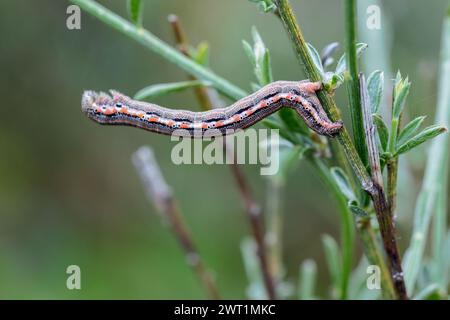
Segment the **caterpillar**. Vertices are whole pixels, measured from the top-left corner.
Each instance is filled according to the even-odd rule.
[[[170,109],[153,104],[134,100],[114,90],[110,90],[111,96],[103,92],[85,91],[82,97],[82,111],[91,119],[100,124],[133,126],[153,132],[169,135],[197,137],[225,135],[237,130],[246,128],[265,118],[283,107],[288,107],[293,109],[302,117],[309,128],[321,135],[333,137],[338,134],[343,125],[341,120],[334,122],[330,120],[317,97],[315,92],[321,88],[321,82],[301,81],[278,81],[267,85],[250,95],[225,108],[219,108],[202,112]]]

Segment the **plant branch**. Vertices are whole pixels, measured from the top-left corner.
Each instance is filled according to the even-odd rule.
[[[141,179],[148,197],[155,205],[161,214],[168,222],[175,236],[185,253],[187,262],[197,276],[207,292],[211,299],[218,300],[220,296],[214,280],[206,269],[200,256],[193,242],[192,237],[183,219],[180,211],[173,196],[171,189],[167,184],[154,157],[153,151],[147,147],[142,147],[133,154],[132,160]]]
[[[397,293],[400,298],[406,298],[406,292],[404,288],[403,273],[398,271],[401,270],[401,262],[396,239],[394,226],[390,218],[389,211],[384,194],[380,189],[375,186],[355,148],[345,127],[344,126],[337,137],[345,152],[348,160],[360,182],[363,189],[371,196],[377,216],[383,241],[384,247],[388,257],[391,274]],[[303,65],[307,74],[312,81],[321,81],[320,76],[314,65],[299,26],[287,0],[275,0],[282,21],[285,28],[291,39],[291,41],[298,58]],[[323,90],[320,90],[317,94],[323,106],[329,113],[332,120],[336,121],[340,119],[340,112],[332,98]]]
[[[209,81],[220,92],[230,98],[237,100],[247,95],[247,93],[209,70],[185,56],[145,29],[138,27],[96,2],[91,0],[70,0],[70,1],[108,25],[121,32],[140,43],[155,53],[176,65],[190,74],[195,76],[200,79]]]
[[[171,24],[172,28],[174,34],[178,49],[182,54],[191,59],[192,59],[189,53],[189,44],[185,33],[180,23],[178,16],[171,14],[168,18],[169,23]],[[209,98],[208,93],[208,88],[203,86],[199,86],[194,88],[195,95],[203,111],[209,110],[213,107]],[[198,78],[190,74],[187,77],[191,80],[197,80]]]
[[[398,157],[396,157],[388,160],[386,164],[387,172],[387,193],[389,209],[391,216],[394,216],[396,208],[397,188],[398,165]]]
[[[373,200],[385,248],[389,258],[391,274],[399,299],[407,299],[406,290],[403,277],[403,272],[401,264],[401,260],[398,249],[395,236],[396,234],[395,226],[389,206],[386,201],[383,184],[383,180],[378,149],[376,144],[375,129],[370,108],[370,104],[364,75],[360,73],[359,80],[360,94],[361,98],[366,142],[368,149],[368,155],[374,186]]]

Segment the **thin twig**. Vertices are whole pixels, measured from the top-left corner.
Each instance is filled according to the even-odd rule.
[[[186,262],[190,265],[211,298],[216,300],[221,299],[214,280],[211,275],[206,269],[200,256],[194,245],[193,240],[183,219],[180,211],[173,196],[171,189],[167,184],[153,155],[153,151],[147,147],[142,147],[133,154],[132,159],[134,165],[141,179],[148,197],[155,205],[161,214],[168,222],[186,256]]]
[[[267,293],[269,299],[276,299],[276,295],[275,282],[272,273],[270,269],[266,251],[265,236],[262,209],[255,199],[242,171],[237,164],[234,153],[228,144],[226,139],[223,139],[223,146],[227,156],[233,156],[230,166],[234,177],[242,198],[251,227],[257,250],[257,255],[259,259],[262,273]],[[189,46],[185,33],[177,16],[175,15],[170,15],[169,18],[177,43],[179,50],[188,57],[191,58],[187,49]],[[201,91],[196,91],[196,95],[200,105],[203,110],[210,110],[213,106],[218,107],[222,104],[214,90],[203,87]],[[197,77],[190,76],[194,81]]]
[[[401,259],[398,251],[394,225],[390,218],[389,211],[384,194],[375,186],[355,148],[345,127],[344,126],[337,137],[345,152],[348,160],[361,184],[362,188],[371,196],[377,216],[385,250],[388,256],[391,273],[397,293],[400,298],[406,298],[406,294],[401,267]],[[320,75],[316,69],[308,50],[307,46],[292,10],[289,4],[288,0],[275,0],[282,21],[285,28],[291,39],[291,41],[298,58],[304,67],[309,79],[313,81],[320,81]],[[333,122],[341,119],[339,110],[331,96],[322,89],[317,94],[322,104],[329,114]]]
[[[178,16],[174,14],[168,15],[168,20],[171,25],[174,34],[178,49],[182,54],[189,58],[192,58],[189,52],[189,44],[185,33],[183,29],[180,24]],[[203,86],[199,86],[194,88],[195,95],[203,111],[209,110],[213,107],[210,100],[208,96],[208,88]],[[190,74],[187,76],[191,80],[197,80],[198,78]]]
[[[389,159],[386,164],[387,174],[387,193],[390,215],[393,216],[395,215],[396,206],[397,190],[398,163],[398,157],[394,157],[394,158]]]
[[[359,76],[359,83],[363,116],[363,121],[365,132],[366,143],[368,150],[368,158],[371,171],[374,188],[373,193],[373,200],[377,215],[378,220],[380,224],[380,231],[382,235],[386,250],[390,258],[390,270],[399,299],[407,299],[406,289],[404,282],[401,261],[395,237],[396,233],[394,221],[389,206],[386,201],[383,184],[383,180],[378,149],[376,144],[375,129],[370,108],[370,104],[364,75],[361,73]]]
[[[361,99],[359,94],[360,90],[358,78],[358,70],[356,46],[356,4],[355,0],[345,0],[345,19],[346,39],[345,43],[347,64],[349,73],[349,78],[347,82],[347,87],[349,98],[349,102],[350,106],[349,110],[351,114],[353,139],[357,151],[364,165],[367,165],[367,148],[365,144],[364,137],[363,116],[362,114]]]

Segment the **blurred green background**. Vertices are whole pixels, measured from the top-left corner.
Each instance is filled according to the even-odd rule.
[[[3,101],[0,115],[0,298],[62,299],[81,298],[205,298],[204,293],[187,265],[177,243],[146,198],[129,156],[141,145],[152,145],[168,182],[172,187],[205,263],[215,272],[220,291],[225,298],[245,298],[247,283],[239,248],[241,240],[249,234],[249,227],[232,177],[227,166],[176,166],[169,161],[172,144],[169,138],[126,127],[101,127],[88,120],[80,111],[81,92],[86,89],[103,90],[114,88],[131,95],[148,84],[186,80],[186,73],[82,11],[81,30],[70,31],[66,27],[66,1],[4,1],[0,2],[0,90]],[[251,40],[250,28],[255,24],[271,52],[275,79],[296,80],[305,78],[280,23],[275,17],[259,13],[254,4],[244,0],[146,0],[144,11],[144,26],[160,38],[172,44],[174,39],[166,17],[173,12],[179,16],[193,45],[205,39],[211,46],[211,69],[248,91],[253,80],[252,69],[242,49],[241,39]],[[391,68],[411,77],[412,84],[407,113],[409,118],[422,114],[428,115],[427,124],[432,123],[436,97],[436,75],[438,63],[441,23],[448,0],[403,0],[382,2],[392,22]],[[331,197],[306,162],[301,162],[290,178],[282,200],[285,214],[284,257],[288,280],[296,281],[299,263],[306,258],[313,258],[319,263],[319,291],[324,293],[329,282],[320,237],[324,232],[339,237],[338,214]],[[343,40],[343,1],[291,0],[308,42],[319,48],[331,42]],[[419,148],[409,157],[401,178],[399,212],[401,243],[405,244],[409,238],[413,203],[421,180],[426,148]],[[198,110],[193,92],[184,92],[155,100],[159,104]],[[264,205],[266,182],[256,166],[245,166],[244,170],[260,202]],[[66,267],[72,264],[80,265],[82,274],[82,290],[67,290],[66,285]],[[126,17],[126,1],[99,1],[121,15]],[[345,89],[341,88],[337,94],[339,105],[346,110]],[[368,49],[373,56],[378,54],[375,46]]]

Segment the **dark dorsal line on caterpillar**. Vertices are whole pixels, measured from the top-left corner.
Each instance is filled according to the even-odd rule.
[[[233,131],[246,128],[265,118],[283,107],[293,108],[304,120],[308,127],[319,134],[331,137],[335,136],[343,126],[341,121],[333,122],[329,119],[318,99],[315,92],[321,88],[321,82],[301,81],[276,81],[227,107],[201,112],[169,109],[154,104],[134,100],[116,91],[111,90],[111,96],[105,93],[98,93],[91,91],[85,91],[82,98],[82,110],[89,118],[101,124],[133,126],[154,132],[171,135],[195,137],[225,135]]]

